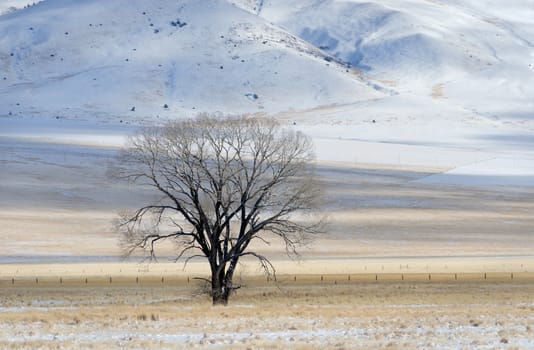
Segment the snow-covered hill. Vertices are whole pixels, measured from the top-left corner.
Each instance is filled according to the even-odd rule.
[[[324,53],[306,42],[223,0],[197,1],[90,0],[85,1],[63,0],[47,0],[32,7],[0,17],[0,115],[42,115],[71,117],[80,116],[119,116],[123,118],[170,116],[177,114],[195,114],[200,111],[249,112],[273,112],[352,102],[382,95],[360,78],[356,71],[325,60]]]
[[[131,118],[192,114],[202,111],[247,112],[278,112],[357,103],[397,94],[447,100],[447,104],[487,117],[528,118],[534,107],[534,15],[533,1],[481,2],[468,0],[442,1],[409,0],[405,1],[261,0],[159,1],[123,0],[46,0],[27,8],[28,0],[6,0],[1,10],[25,7],[0,17],[0,115],[97,116],[110,115]]]
[[[3,0],[0,4],[0,15],[7,13],[14,12],[21,9],[31,6],[33,6],[43,0],[37,0],[33,1],[27,0]]]
[[[526,169],[530,177],[534,154],[534,1],[416,0],[204,0],[113,0],[45,0],[29,7],[21,0],[8,0],[4,4],[21,9],[0,16],[0,136],[39,135],[40,131],[58,128],[53,137],[72,139],[70,135],[78,126],[58,124],[63,120],[83,121],[84,135],[107,127],[100,123],[139,123],[191,116],[203,111],[268,113],[312,135],[316,142],[319,159],[352,162],[426,166],[449,168],[471,164],[510,164],[505,162],[485,162],[494,158],[520,157],[528,159]],[[31,128],[25,118],[34,118]]]
[[[250,112],[278,112],[348,104],[400,94],[447,100],[447,104],[487,117],[528,118],[534,107],[534,21],[533,1],[483,2],[460,0],[443,2],[416,0],[399,1],[225,0],[196,1],[86,0],[46,0],[39,3],[17,0],[6,0],[0,10],[23,8],[0,17],[0,115],[36,115],[74,117],[90,116],[132,118],[193,114],[199,111]]]
[[[241,0],[242,6],[279,25],[332,55],[360,69],[375,79],[389,82],[399,90],[450,99],[460,106],[492,116],[514,116],[531,113],[534,109],[534,1],[481,1],[463,0],[449,1],[395,0],[373,1],[344,1],[280,0],[252,1]]]

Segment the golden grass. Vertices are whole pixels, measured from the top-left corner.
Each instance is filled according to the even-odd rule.
[[[387,274],[402,275],[427,274],[444,275],[449,279],[451,275],[466,273],[502,273],[502,279],[509,279],[512,272],[518,277],[534,271],[534,256],[510,256],[488,257],[484,256],[458,257],[370,257],[364,258],[337,256],[312,256],[299,260],[293,260],[277,255],[271,259],[279,276],[307,275],[314,276],[327,275],[342,279],[350,275]],[[135,263],[131,262],[109,263],[0,264],[0,285],[8,284],[13,280],[34,284],[37,278],[40,283],[86,283],[107,283],[111,279],[112,283],[158,282],[183,283],[196,277],[209,275],[208,266],[205,260],[196,260],[189,263],[185,270],[183,263]],[[263,272],[256,260],[245,260],[239,265],[236,276],[263,278]],[[336,248],[335,244],[331,242],[328,248]]]
[[[201,285],[163,287],[158,285],[133,287],[88,286],[53,288],[34,288],[10,287],[0,288],[1,311],[0,316],[0,348],[30,348],[84,348],[107,349],[130,348],[222,348],[235,349],[260,348],[327,349],[427,347],[442,345],[455,348],[487,347],[498,348],[506,340],[509,344],[508,348],[519,348],[534,336],[534,283],[530,282],[433,282],[365,282],[350,284],[327,284],[290,281],[275,285],[266,285],[257,281],[251,281],[233,295],[228,307],[212,307],[209,296],[200,293]]]

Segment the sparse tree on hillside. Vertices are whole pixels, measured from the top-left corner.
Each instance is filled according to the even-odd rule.
[[[145,250],[151,258],[155,258],[157,244],[169,240],[175,243],[177,259],[204,256],[209,263],[211,274],[211,290],[214,304],[227,304],[230,293],[235,287],[232,283],[235,270],[240,258],[250,256],[257,258],[267,274],[274,273],[274,268],[265,256],[251,249],[251,242],[256,240],[265,243],[276,237],[282,239],[288,254],[296,254],[298,246],[320,229],[320,222],[303,218],[295,221],[295,213],[311,214],[317,207],[319,192],[314,175],[312,141],[301,133],[283,129],[274,120],[265,118],[237,117],[224,118],[204,115],[191,120],[177,121],[161,127],[145,128],[130,138],[129,143],[122,151],[112,171],[113,176],[151,187],[161,195],[162,200],[122,215],[118,224],[128,255],[137,250]]]

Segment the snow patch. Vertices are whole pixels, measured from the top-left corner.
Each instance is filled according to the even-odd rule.
[[[444,173],[432,175],[416,181],[422,183],[470,186],[525,186],[534,187],[534,159],[502,158],[496,158],[458,167]]]

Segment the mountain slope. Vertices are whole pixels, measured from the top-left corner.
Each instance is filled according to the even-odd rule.
[[[47,0],[0,17],[0,115],[40,115],[107,119],[111,116],[132,119],[191,115],[204,111],[277,113],[347,105],[389,97],[398,93],[417,102],[412,113],[419,111],[418,104],[426,105],[440,99],[433,110],[446,111],[456,108],[481,117],[532,121],[534,105],[534,22],[534,7],[528,2],[513,0],[504,5],[496,0],[483,3],[471,0],[439,1],[413,0],[402,1],[264,0],[156,1]],[[24,6],[25,1],[9,0],[4,6]],[[391,109],[399,108],[393,98]]]
[[[31,7],[0,17],[0,115],[46,115],[72,117],[99,116],[106,119],[109,115],[130,118],[195,114],[199,111],[248,112],[274,112],[358,101],[382,95],[359,77],[357,73],[333,62],[327,62],[320,50],[255,16],[224,1],[182,1],[162,0],[150,3],[140,0],[90,0],[81,2],[72,0],[47,0]]]
[[[7,13],[14,12],[23,8],[34,5],[43,0],[37,0],[33,1],[27,0],[3,0],[0,4],[0,15]]]
[[[477,149],[530,149],[534,127],[534,24],[529,19],[534,12],[531,2],[512,0],[505,5],[495,0],[482,4],[469,0],[441,1],[411,0],[403,1],[263,0],[157,1],[45,0],[36,5],[0,17],[0,116],[59,117],[88,120],[144,121],[191,116],[203,111],[221,111],[226,113],[263,112],[303,127],[316,138],[343,139],[409,144],[437,144],[448,147],[463,145]]]
[[[240,6],[284,28],[343,61],[363,71],[371,78],[390,82],[397,90],[420,95],[447,98],[454,104],[466,109],[486,116],[497,117],[528,118],[534,108],[534,21],[534,7],[531,1],[514,0],[509,2],[464,0],[444,1],[406,0],[363,1],[351,0],[338,1],[288,0],[267,0],[263,1],[237,0]]]

